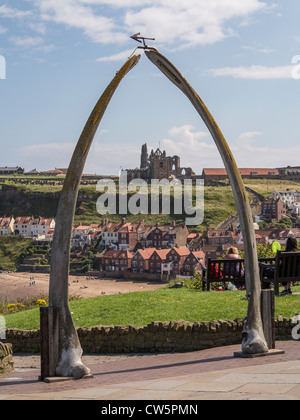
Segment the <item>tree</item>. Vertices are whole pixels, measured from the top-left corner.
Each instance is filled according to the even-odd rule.
[[[293,228],[293,223],[291,219],[287,217],[284,217],[278,222],[274,224],[275,227],[281,229],[289,229]]]

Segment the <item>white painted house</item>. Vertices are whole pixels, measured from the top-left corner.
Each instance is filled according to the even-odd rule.
[[[14,235],[17,236],[30,237],[31,235],[31,226],[34,219],[33,217],[18,217],[15,219],[14,226]]]
[[[269,197],[269,198],[274,199],[279,199],[289,207],[295,203],[295,202],[300,201],[300,192],[296,190],[289,190],[289,189],[285,191],[280,191],[274,190]]]
[[[48,233],[50,229],[54,229],[55,227],[55,220],[51,218],[49,219],[37,218],[39,219],[34,219],[31,225],[31,236],[37,237],[38,236],[46,236]]]
[[[48,234],[49,230],[55,228],[55,219],[45,219],[41,218],[35,219],[32,217],[17,217],[14,222],[14,235],[16,236],[31,237],[44,236]]]

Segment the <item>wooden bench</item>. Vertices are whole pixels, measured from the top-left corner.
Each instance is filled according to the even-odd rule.
[[[263,288],[273,283],[274,285],[275,295],[278,296],[279,294],[279,287],[280,283],[296,282],[300,282],[300,252],[288,252],[278,251],[275,260],[273,267],[274,267],[274,277],[270,278],[266,276],[266,271],[273,266],[262,262],[260,264],[260,273],[262,285]]]
[[[208,258],[207,268],[203,268],[203,291],[208,290],[209,292],[211,283],[223,283],[226,289],[226,283],[230,282],[234,284],[237,283],[245,283],[245,276],[243,268],[244,264],[244,259],[236,260],[218,259],[214,259]],[[275,264],[275,258],[260,258],[258,263],[263,263],[268,265]]]

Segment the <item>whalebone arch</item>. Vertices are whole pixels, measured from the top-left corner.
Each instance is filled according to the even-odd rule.
[[[51,357],[52,376],[68,376],[80,379],[89,373],[89,369],[82,363],[82,350],[69,307],[68,290],[71,236],[77,199],[84,166],[96,132],[113,95],[126,74],[138,63],[140,56],[132,56],[122,67],[101,97],[88,120],[76,147],[68,169],[58,208],[55,233],[53,241],[51,265],[49,300],[49,307],[57,311],[59,322],[55,323],[58,339],[52,350]],[[236,164],[227,142],[212,116],[200,98],[173,65],[155,49],[144,48],[146,55],[189,99],[207,126],[215,141],[229,175],[239,214],[245,245],[245,267],[247,288],[249,299],[248,315],[243,336],[243,342],[242,346],[244,353],[264,353],[268,351],[263,331],[260,307],[260,300],[261,294],[255,236],[252,220],[252,215],[246,192]]]

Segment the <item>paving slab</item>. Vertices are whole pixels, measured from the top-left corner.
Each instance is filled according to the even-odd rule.
[[[243,383],[268,384],[300,384],[300,374],[276,374],[278,373],[270,374],[265,374],[256,373],[252,374],[238,373],[232,373],[216,380],[216,382],[237,383]]]
[[[25,368],[18,366],[18,372],[7,374],[0,376],[0,400],[64,400],[138,401],[143,400],[147,401],[228,400],[249,400],[253,399],[286,400],[300,400],[300,349],[299,342],[290,341],[278,343],[278,347],[284,350],[286,354],[260,359],[234,359],[234,352],[238,351],[240,346],[231,346],[189,353],[182,353],[149,355],[145,357],[137,357],[107,358],[105,362],[99,356],[89,356],[85,360],[93,375],[93,379],[82,381],[73,381],[47,384],[38,380],[39,370],[27,368],[34,365],[27,359]]]

